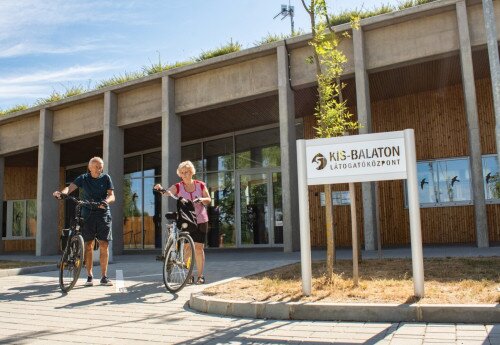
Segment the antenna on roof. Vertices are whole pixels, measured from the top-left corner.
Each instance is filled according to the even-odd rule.
[[[292,37],[294,34],[294,7],[290,5],[290,0],[288,5],[284,4],[281,5],[281,11],[276,15],[272,18],[275,19],[281,15],[282,17],[281,19],[283,20],[284,19],[288,16],[290,16],[291,24],[291,31]]]

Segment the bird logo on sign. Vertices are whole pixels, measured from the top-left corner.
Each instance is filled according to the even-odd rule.
[[[319,153],[315,155],[312,160],[312,163],[316,163],[319,165],[315,168],[318,170],[320,170],[324,169],[327,163],[327,159],[320,153]]]

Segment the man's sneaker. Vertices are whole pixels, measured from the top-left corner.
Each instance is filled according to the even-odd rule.
[[[88,276],[87,280],[85,284],[85,286],[93,286],[93,278],[92,276]]]
[[[108,277],[104,276],[103,276],[100,281],[100,285],[110,286],[114,285],[113,284],[109,279]]]

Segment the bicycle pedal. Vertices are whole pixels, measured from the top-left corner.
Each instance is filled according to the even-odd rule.
[[[158,255],[157,257],[156,255],[156,261],[164,261],[165,259],[166,258],[162,255]]]

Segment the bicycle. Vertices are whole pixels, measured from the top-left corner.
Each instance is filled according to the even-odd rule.
[[[167,226],[168,236],[162,254],[158,259],[163,261],[163,278],[166,289],[171,293],[175,293],[181,290],[187,283],[192,276],[193,267],[195,262],[195,249],[193,240],[187,231],[181,231],[176,224],[180,222],[183,229],[187,228],[187,223],[181,223],[180,212],[181,201],[176,197],[171,194],[168,195],[177,201],[177,212],[167,212],[165,216],[168,222]],[[168,192],[165,189],[157,190],[153,190],[153,192]],[[188,200],[186,202],[192,202]]]
[[[81,216],[81,210],[82,206],[98,207],[101,203],[81,200],[72,196],[64,194],[60,194],[59,200],[68,199],[76,203],[74,222],[68,229],[63,229],[63,234],[67,230],[67,236],[61,236],[67,238],[60,261],[58,264],[59,268],[59,285],[62,291],[65,293],[69,292],[74,286],[79,278],[84,261],[84,241],[80,231],[84,219]]]

